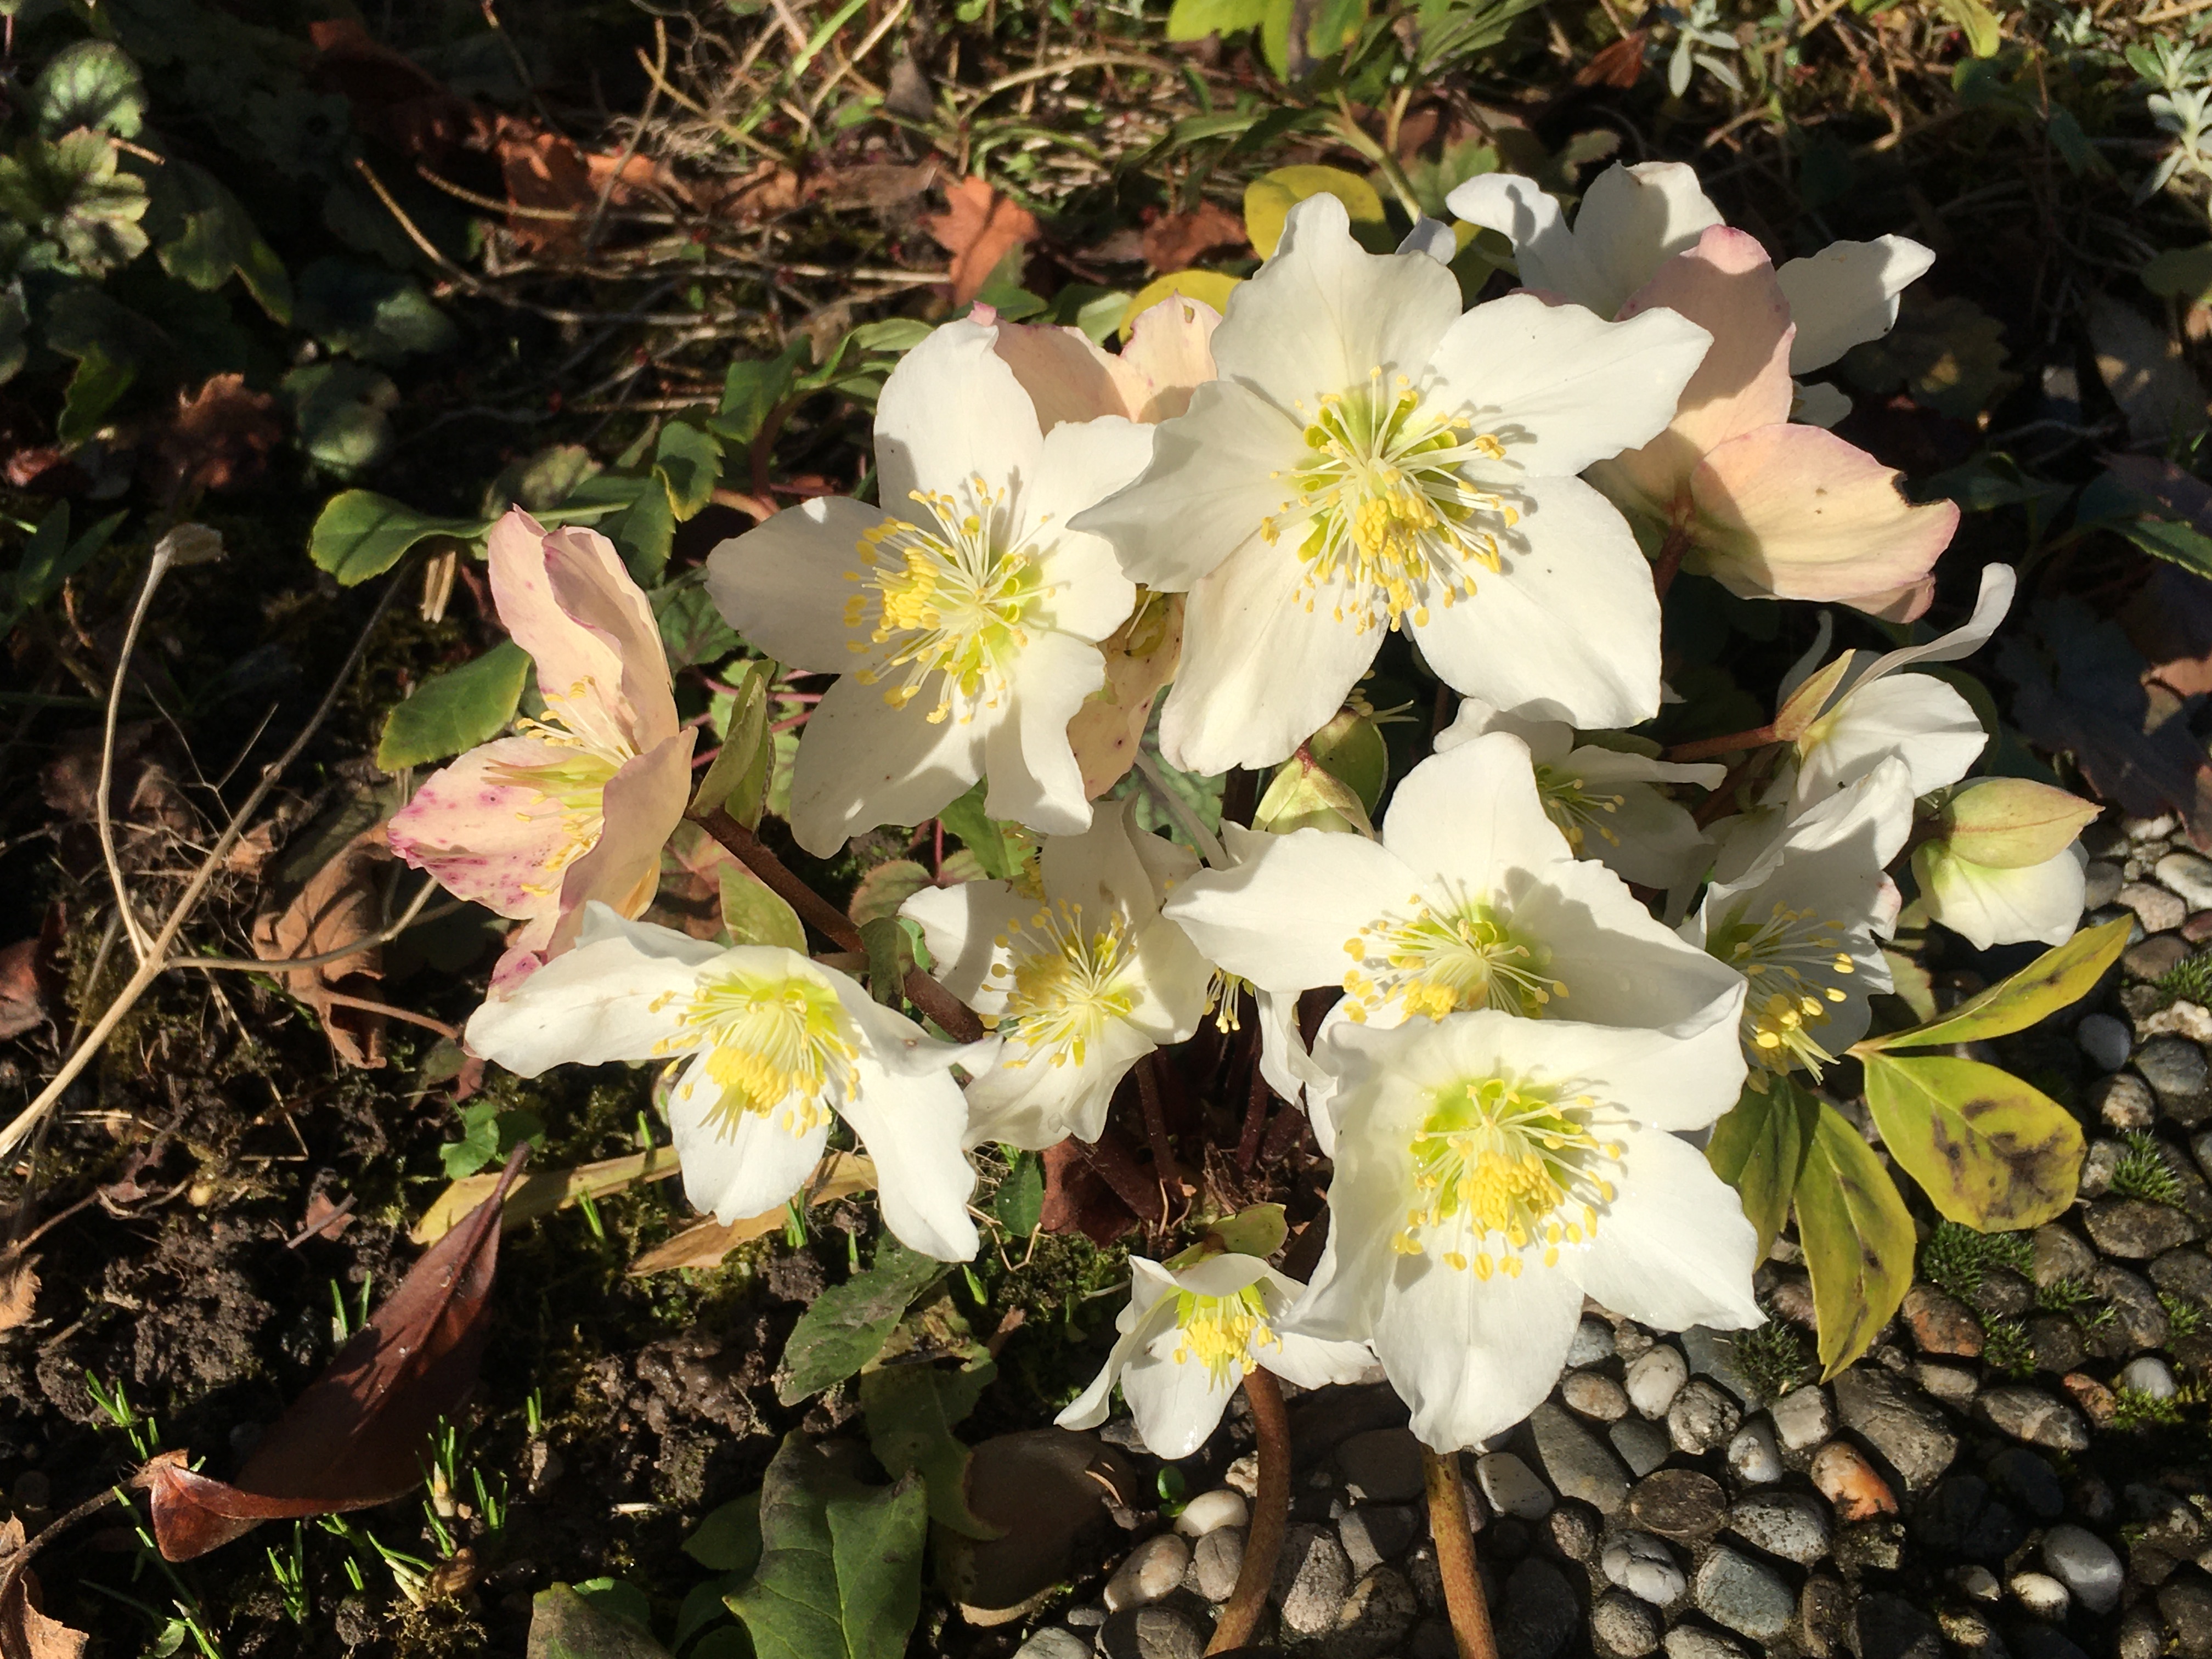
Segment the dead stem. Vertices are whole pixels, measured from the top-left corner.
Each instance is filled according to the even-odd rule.
[[[1476,1565],[1472,1530],[1467,1513],[1457,1452],[1438,1454],[1424,1446],[1422,1449],[1431,1533],[1444,1591],[1449,1618],[1461,1659],[1498,1659],[1487,1605]]]
[[[1285,1535],[1289,1507],[1291,1451],[1286,1412],[1280,1389],[1271,1373],[1256,1366],[1247,1372],[1243,1383],[1256,1434],[1257,1486],[1249,1533],[1237,1582],[1206,1652],[1219,1654],[1249,1645],[1266,1605]]]

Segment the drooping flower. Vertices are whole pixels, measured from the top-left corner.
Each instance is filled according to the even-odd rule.
[[[1695,876],[1711,851],[1690,811],[1662,793],[1660,785],[1685,784],[1712,790],[1724,780],[1727,769],[1722,765],[1665,762],[1635,749],[1577,741],[1572,727],[1559,723],[1528,720],[1501,713],[1477,698],[1464,699],[1453,723],[1437,734],[1434,749],[1441,754],[1489,731],[1505,731],[1519,738],[1529,747],[1540,800],[1577,855],[1596,860],[1632,884],[1663,890]]]
[[[809,719],[798,750],[789,819],[800,846],[827,855],[854,832],[882,823],[914,823],[936,812],[988,773],[988,811],[1045,833],[1076,834],[1089,825],[1091,811],[1068,736],[1069,721],[1104,678],[1099,644],[1129,617],[1136,592],[1104,540],[1070,527],[1073,516],[1136,475],[1151,447],[1150,430],[1114,416],[1041,428],[1036,408],[995,349],[996,327],[963,319],[945,325],[908,353],[884,385],[875,423],[881,509],[845,498],[821,498],[789,509],[713,552],[708,586],[724,617],[763,650],[792,666],[841,675]]]
[[[1055,1419],[1062,1428],[1091,1429],[1105,1421],[1115,1385],[1122,1388],[1140,1437],[1153,1455],[1171,1460],[1191,1455],[1210,1437],[1247,1371],[1261,1366],[1303,1389],[1354,1382],[1370,1370],[1373,1358],[1364,1342],[1322,1340],[1279,1328],[1284,1311],[1306,1289],[1256,1256],[1221,1252],[1183,1266],[1131,1256],[1131,1297],[1116,1319],[1117,1340],[1097,1379]]]
[[[958,1045],[933,1039],[906,1017],[880,1005],[846,975],[778,946],[719,946],[662,927],[629,921],[597,903],[588,908],[577,947],[537,972],[511,997],[483,1005],[465,1028],[471,1048],[526,1078],[562,1064],[665,1061],[683,1066],[668,1100],[671,1126],[690,1200],[726,1223],[775,1211],[799,1191],[820,1160],[833,1115],[845,1121],[873,1158],[884,1223],[908,1247],[946,1261],[971,1258],[978,1238],[965,1206],[976,1177],[963,1152],[967,1109],[950,1067],[983,1070],[998,1044]]]
[[[1594,185],[1571,232],[1556,203],[1527,179],[1492,174],[1460,187],[1454,210],[1515,239],[1523,282],[1624,319],[1663,306],[1710,330],[1715,345],[1686,388],[1669,428],[1650,444],[1593,467],[1590,478],[1620,506],[1685,546],[1684,568],[1711,575],[1739,595],[1841,602],[1899,620],[1917,616],[1933,594],[1928,570],[1949,541],[1959,515],[1954,503],[1908,504],[1897,491],[1897,473],[1817,426],[1790,423],[1799,392],[1790,378],[1887,331],[1895,316],[1896,292],[1926,266],[1917,246],[1893,238],[1879,244],[1842,244],[1776,272],[1756,239],[1723,226],[1689,169],[1673,163],[1612,168]]]
[[[505,989],[574,941],[584,904],[597,900],[630,917],[649,906],[659,884],[661,851],[689,802],[694,730],[678,725],[664,647],[649,605],[605,537],[584,528],[545,529],[517,508],[495,525],[488,542],[489,580],[499,618],[532,658],[546,714],[511,735],[471,750],[431,776],[388,825],[392,850],[456,894],[527,925],[511,940],[493,975],[495,990]]]
[[[1327,1245],[1307,1295],[1291,1310],[1289,1328],[1330,1340],[1368,1340],[1412,1414],[1413,1432],[1439,1451],[1473,1446],[1522,1420],[1555,1385],[1586,1296],[1658,1329],[1753,1328],[1764,1321],[1752,1291],[1757,1241],[1735,1195],[1675,1133],[1707,1127],[1736,1101],[1745,1069],[1733,1042],[1686,1042],[1669,1031],[1526,1019],[1481,1008],[1392,1029],[1341,1024],[1316,1048],[1342,1079]]]
[[[1612,1026],[1668,1028],[1679,1040],[1732,1052],[1742,982],[1654,920],[1610,869],[1579,860],[1540,802],[1527,745],[1500,731],[1473,738],[1417,766],[1397,787],[1378,840],[1305,829],[1276,839],[1235,868],[1200,872],[1183,884],[1163,907],[1218,966],[1279,996],[1340,984],[1346,995],[1323,1022],[1322,1033],[1343,1022],[1384,1028],[1474,1008]],[[1308,1108],[1324,1151],[1333,1133],[1322,1084],[1307,1081]]]
[[[1322,194],[1296,204],[1274,255],[1235,292],[1211,343],[1219,377],[1198,387],[1187,413],[1158,427],[1152,459],[1137,481],[1077,520],[1112,540],[1130,577],[1156,589],[1188,590],[1182,663],[1160,716],[1162,750],[1174,764],[1200,774],[1279,763],[1335,713],[1392,627],[1410,629],[1429,664],[1457,689],[1516,711],[1602,727],[1647,719],[1658,706],[1658,617],[1650,579],[1624,523],[1575,473],[1658,432],[1709,341],[1703,329],[1654,311],[1618,325],[1522,295],[1461,313],[1456,279],[1426,252],[1370,255],[1352,239],[1343,204]]]
[[[1682,934],[1744,976],[1747,988],[1741,1018],[1743,1051],[1759,1087],[1765,1074],[1805,1069],[1817,1082],[1828,1064],[1865,1034],[1870,1021],[1869,995],[1891,989],[1891,975],[1880,945],[1899,915],[1899,896],[1884,870],[1902,848],[1912,822],[1913,799],[1905,763],[1893,757],[1782,827],[1735,879],[1711,885],[1698,915],[1685,922]]]
[[[1912,860],[1923,913],[1986,950],[1994,945],[2036,941],[2058,945],[2070,937],[2085,903],[2087,855],[2075,839],[2082,827],[2098,815],[2099,807],[2053,787],[2017,777],[1994,777],[1977,781],[1947,795],[1937,810],[1940,833],[1915,849]]]
[[[1188,1040],[1205,1017],[1211,968],[1177,926],[1159,915],[1159,899],[1198,867],[1194,855],[1159,836],[1131,832],[1128,803],[1105,805],[1085,835],[1046,839],[1039,858],[1042,896],[994,880],[924,890],[906,901],[901,913],[920,923],[942,981],[1004,1040],[996,1063],[967,1090],[970,1145],[991,1139],[1039,1151],[1073,1135],[1089,1142],[1098,1139],[1115,1088],[1133,1064],[1156,1048]]]

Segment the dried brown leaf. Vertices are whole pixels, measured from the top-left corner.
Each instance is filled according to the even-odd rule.
[[[971,303],[1010,250],[1034,240],[1040,232],[1036,218],[1009,198],[1002,197],[982,178],[972,176],[946,186],[947,211],[927,220],[930,234],[951,257],[951,296],[956,307]]]
[[[32,1257],[0,1266],[0,1331],[13,1329],[27,1322],[33,1315],[36,1294],[41,1283],[35,1269],[37,1258]]]
[[[1580,87],[1607,86],[1626,89],[1634,87],[1642,75],[1649,31],[1639,27],[1595,53],[1573,76],[1574,84]]]
[[[213,375],[193,393],[178,392],[178,406],[155,441],[153,470],[157,488],[174,495],[242,487],[257,480],[265,469],[268,457],[285,436],[276,397],[248,389],[241,374]]]
[[[489,141],[494,118],[483,107],[450,91],[431,74],[404,55],[376,42],[358,21],[342,17],[310,23],[309,36],[320,55],[310,70],[310,83],[318,90],[339,94],[348,100],[356,125],[414,160],[436,164],[459,148],[483,149]]]
[[[355,1218],[352,1213],[353,1199],[349,1196],[341,1204],[332,1202],[325,1194],[319,1190],[311,1194],[307,1206],[302,1227],[295,1240],[301,1242],[316,1237],[336,1239]]]
[[[40,1608],[39,1584],[35,1576],[27,1567],[15,1576],[0,1602],[0,1659],[81,1659],[88,1646],[89,1637],[46,1616]],[[22,1521],[11,1515],[0,1527],[0,1563],[3,1563],[24,1548],[27,1536]]]
[[[391,857],[380,823],[355,837],[312,878],[283,910],[264,910],[256,918],[251,935],[255,955],[263,961],[276,962],[343,950],[380,931],[381,921],[376,870]],[[384,1016],[335,1001],[334,995],[374,1000],[382,974],[380,947],[371,946],[338,961],[285,972],[282,977],[289,994],[317,1014],[339,1059],[348,1065],[373,1069],[384,1065]]]
[[[861,164],[832,169],[807,179],[805,198],[831,209],[887,209],[917,197],[936,182],[940,173],[933,162],[913,166],[881,163]]]
[[[501,1202],[527,1149],[518,1146],[492,1195],[422,1256],[364,1328],[269,1431],[232,1484],[217,1481],[189,1470],[179,1450],[144,1465],[132,1483],[149,1491],[157,1545],[168,1561],[189,1559],[233,1540],[263,1521],[350,1510],[388,1501],[420,1484],[425,1442],[441,1418],[455,1417],[474,1386],[489,1330],[487,1305],[496,1273]]]
[[[1196,211],[1164,215],[1144,229],[1141,244],[1146,265],[1154,272],[1185,270],[1217,249],[1241,249],[1248,246],[1248,235],[1243,217],[1212,202],[1203,203]]]

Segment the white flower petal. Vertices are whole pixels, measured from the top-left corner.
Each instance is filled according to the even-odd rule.
[[[1372,1346],[1396,1391],[1411,1408],[1413,1432],[1432,1449],[1449,1450],[1475,1446],[1522,1421],[1549,1393],[1558,1380],[1581,1314],[1582,1290],[1565,1271],[1531,1265],[1516,1278],[1498,1273],[1486,1280],[1425,1255],[1399,1257],[1375,1322]]]
[[[1591,730],[1632,726],[1656,714],[1660,693],[1659,611],[1648,563],[1617,509],[1578,478],[1533,479],[1522,487],[1528,510],[1516,530],[1501,538],[1502,572],[1478,574],[1474,595],[1448,607],[1437,605],[1413,632],[1431,666],[1454,688],[1508,711]]]
[[[1164,1278],[1155,1263],[1132,1257],[1133,1297],[1116,1322],[1119,1334],[1103,1367],[1085,1391],[1054,1419],[1060,1427],[1078,1430],[1093,1429],[1106,1419],[1110,1409],[1112,1390],[1128,1364],[1173,1317],[1176,1305],[1172,1300],[1163,1302],[1158,1281]]]
[[[786,509],[742,536],[720,543],[708,558],[707,591],[725,620],[756,647],[787,665],[817,672],[845,672],[855,661],[848,642],[866,640],[866,629],[855,634],[842,621],[847,600],[859,590],[846,574],[865,571],[869,562],[859,550],[861,537],[896,514],[843,497],[820,497]]]
[[[1703,1029],[1716,1023],[1732,1028],[1741,981],[1733,971],[1684,942],[1650,915],[1612,871],[1589,860],[1547,870],[1540,878],[1510,885],[1507,913],[1516,931],[1538,941],[1550,955],[1544,971],[1568,986],[1568,995],[1549,1005],[1547,1017],[1613,1025]]]
[[[698,982],[700,964],[721,955],[720,949],[648,925],[621,923],[626,933],[590,939],[536,971],[508,998],[485,1002],[470,1018],[465,1033],[470,1048],[520,1076],[533,1078],[557,1065],[645,1060],[666,1054],[662,1044],[679,1032],[681,1015]],[[670,934],[693,949],[682,954],[649,948],[629,934]]]
[[[803,732],[793,773],[790,821],[799,845],[820,857],[836,856],[850,836],[878,824],[921,823],[964,793],[982,774],[984,740],[994,720],[983,715],[964,724],[957,716],[934,724],[927,719],[932,703],[921,696],[899,709],[885,703],[881,686],[862,684],[849,674],[836,682],[816,707]]]
[[[1756,1328],[1766,1320],[1753,1295],[1752,1277],[1758,1262],[1756,1236],[1735,1193],[1717,1177],[1697,1149],[1666,1133],[1631,1129],[1618,1134],[1626,1148],[1614,1200],[1603,1212],[1595,1239],[1586,1249],[1562,1251],[1562,1265],[1601,1305],[1658,1328],[1680,1331],[1696,1325],[1724,1329]]]
[[[839,1113],[853,1128],[878,1169],[879,1206],[887,1227],[908,1248],[944,1261],[972,1259],[980,1243],[966,1204],[975,1186],[975,1173],[963,1152],[968,1114],[960,1088],[943,1069],[921,1076],[902,1076],[884,1069],[865,1053],[855,1063],[856,1085],[853,1095],[838,1103]]]
[[[1602,283],[1571,233],[1558,199],[1541,190],[1532,179],[1508,173],[1489,173],[1465,181],[1447,195],[1447,206],[1460,218],[1504,235],[1513,245],[1520,281],[1525,288],[1554,295],[1610,316],[1626,293],[1606,305],[1607,284]]]
[[[1490,890],[1505,869],[1544,870],[1567,864],[1573,855],[1564,836],[1546,814],[1539,798],[1528,748],[1518,737],[1500,732],[1486,734],[1419,763],[1401,782],[1389,808],[1380,838],[1383,846],[1425,881],[1440,875],[1450,889],[1464,884],[1477,895]]]
[[[996,328],[963,319],[944,324],[905,355],[886,380],[878,399],[875,427],[880,499],[892,514],[907,514],[914,491],[957,493],[979,477],[992,487],[1033,476],[1044,441],[1034,405],[1007,364],[995,354]]]
[[[1901,292],[1933,264],[1933,251],[1907,239],[1891,234],[1870,242],[1836,241],[1814,256],[1788,261],[1777,272],[1798,330],[1789,362],[1792,374],[1802,374],[1833,362],[1852,346],[1884,337],[1896,322]]]
[[[900,914],[921,923],[938,979],[957,998],[980,1013],[995,1015],[1003,1010],[1006,998],[1001,981],[994,981],[990,969],[1007,955],[994,942],[1012,923],[1033,912],[1035,903],[1014,893],[1008,883],[975,880],[945,888],[925,888],[907,899]]]
[[[1585,191],[1574,223],[1574,240],[1600,283],[1600,298],[1591,305],[1602,315],[1612,316],[1667,260],[1695,246],[1705,229],[1723,223],[1723,216],[1702,192],[1694,167],[1680,163],[1656,162],[1609,167]]]
[[[1362,837],[1308,829],[1279,838],[1257,856],[1231,869],[1201,872],[1170,896],[1163,912],[1183,928],[1206,958],[1265,990],[1287,994],[1341,982],[1349,959],[1344,945],[1386,909],[1404,906],[1418,890],[1419,877],[1384,847]]]
[[[696,1208],[711,1212],[724,1224],[775,1211],[799,1192],[820,1160],[829,1131],[826,1120],[817,1120],[805,1130],[794,1132],[786,1107],[763,1113],[744,1110],[720,1116],[712,1109],[721,1098],[722,1089],[704,1073],[706,1056],[702,1054],[688,1066],[669,1099],[669,1120],[688,1198]]]
[[[1805,734],[1794,798],[1802,810],[1857,781],[1893,756],[1905,763],[1911,793],[1921,795],[1962,779],[1986,745],[1988,735],[1972,708],[1955,689],[1929,675],[1905,672],[1855,688]]]
[[[998,1140],[1024,1150],[1041,1151],[1070,1137],[1094,1143],[1101,1134],[1114,1092],[1132,1066],[1157,1046],[1152,1039],[1125,1021],[1111,1020],[1085,1042],[1084,1057],[1079,1062],[1068,1054],[1055,1066],[1052,1056],[1016,1039],[1005,1043],[996,1064],[970,1084],[965,1094],[969,1117],[968,1146]]]
[[[2001,869],[1974,864],[1954,856],[1930,858],[1927,848],[1915,857],[1913,867],[1920,880],[1922,899],[1929,916],[1984,951],[1997,945],[2038,942],[2056,946],[2071,938],[2084,905],[2086,854],[2077,842],[2040,865]]]
[[[1104,659],[1096,646],[1070,634],[1052,632],[1033,635],[1015,662],[1009,692],[1011,708],[984,735],[984,762],[989,781],[985,809],[992,817],[1019,823],[1047,835],[1076,834],[1089,827],[1092,812],[1068,735],[1068,724],[1087,697],[1104,683]]]
[[[1232,1367],[1217,1381],[1207,1365],[1194,1357],[1181,1361],[1174,1357],[1182,1339],[1180,1330],[1171,1328],[1158,1335],[1130,1361],[1121,1382],[1139,1436],[1153,1455],[1172,1461],[1195,1453],[1215,1430],[1243,1374],[1241,1367]]]

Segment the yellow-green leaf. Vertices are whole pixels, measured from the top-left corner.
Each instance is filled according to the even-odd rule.
[[[1373,829],[1364,805],[1353,788],[1314,758],[1310,750],[1303,749],[1279,769],[1254,810],[1253,828],[1283,836],[1304,827],[1373,836]]]
[[[2084,929],[2006,980],[1975,995],[1935,1020],[1904,1030],[1864,1039],[1851,1050],[1861,1056],[1877,1051],[1981,1041],[2019,1031],[2081,999],[2125,949],[2134,918],[2124,916],[2096,927]]]
[[[1263,258],[1272,256],[1280,240],[1290,210],[1299,202],[1321,194],[1333,195],[1344,204],[1352,222],[1355,238],[1362,227],[1385,224],[1384,207],[1377,191],[1366,179],[1342,169],[1316,165],[1297,165],[1273,170],[1247,186],[1243,205],[1246,227],[1253,247]]]
[[[720,866],[720,912],[733,944],[744,945],[775,945],[805,954],[807,950],[803,926],[788,902],[765,885],[742,864],[733,860]]]
[[[1896,1057],[1877,1054],[1864,1057],[1867,1103],[1891,1156],[1921,1185],[1942,1216],[1980,1231],[2014,1231],[2039,1226],[2063,1212],[2074,1198],[2085,1145],[2075,1118],[2045,1095],[2007,1072],[1977,1061],[1940,1056]]]
[[[1243,279],[1228,274],[1198,269],[1188,269],[1160,276],[1129,299],[1117,331],[1123,340],[1128,340],[1134,321],[1146,311],[1176,294],[1206,305],[1217,313],[1225,314],[1230,297]]]
[[[664,1179],[678,1173],[678,1159],[674,1147],[656,1147],[651,1151],[564,1170],[529,1171],[511,1186],[501,1209],[502,1230],[573,1206],[584,1195],[597,1199],[642,1182]],[[493,1193],[501,1177],[495,1172],[468,1176],[450,1184],[410,1231],[410,1238],[421,1245],[435,1242]]]
[[[1984,58],[1995,56],[2002,43],[2000,21],[1995,12],[1980,0],[1938,0],[1938,9],[1966,34],[1972,56]]]
[[[689,811],[690,817],[704,819],[720,808],[748,828],[757,828],[763,811],[774,754],[767,724],[767,686],[775,665],[764,660],[749,663],[737,684],[725,725],[726,738],[699,785]]]
[[[1916,1233],[1902,1198],[1876,1155],[1854,1126],[1832,1108],[1822,1103],[1795,1196],[1801,1243],[1811,1278],[1818,1327],[1818,1348],[1825,1380],[1835,1376],[1862,1354],[1899,1307],[1911,1283],[1916,1249]]]
[[[1747,1217],[1758,1231],[1759,1259],[1764,1259],[1786,1220],[1812,1141],[1820,1102],[1787,1076],[1773,1079],[1764,1094],[1747,1085],[1735,1106],[1715,1124],[1706,1149],[1709,1162],[1718,1175],[1737,1190]]]

